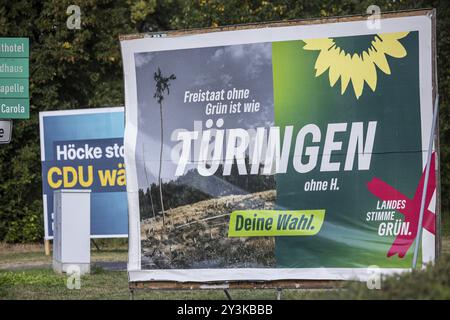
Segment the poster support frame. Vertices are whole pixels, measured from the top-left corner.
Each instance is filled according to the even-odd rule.
[[[129,281],[130,298],[134,299],[135,291],[150,290],[154,291],[163,290],[223,290],[228,298],[231,298],[227,290],[244,289],[267,289],[278,290],[277,298],[281,298],[282,289],[308,289],[331,290],[341,288],[354,280],[311,280],[287,279],[285,280],[269,280],[253,281],[253,280],[198,282],[164,281],[149,280],[141,281]],[[215,32],[241,30],[261,28],[283,27],[305,25],[359,21],[367,20],[371,14],[362,14],[334,17],[303,19],[296,19],[285,21],[280,21],[231,25],[216,27],[166,31],[123,35],[118,36],[120,41],[148,38],[171,37],[176,37],[194,35]],[[417,16],[430,16],[432,27],[431,43],[432,87],[432,96],[436,97],[438,93],[437,86],[436,31],[436,8],[422,8],[412,10],[392,11],[380,13],[380,19]],[[440,157],[439,146],[439,115],[435,129],[435,143],[437,164],[436,173],[437,177],[436,200],[436,212],[435,259],[440,258],[441,244],[440,239],[441,221],[440,168],[439,161]],[[430,101],[431,105],[435,101]]]
[[[228,300],[233,300],[229,290],[275,290],[277,294],[276,293],[277,300],[281,300],[282,291],[285,290],[337,290],[345,287],[351,280],[273,280],[271,281],[240,281],[218,282],[210,282],[206,283],[200,282],[187,282],[165,281],[147,281],[129,282],[130,299],[134,300],[136,292],[141,291],[168,291],[179,290],[188,291],[211,290],[223,290]]]
[[[423,218],[425,206],[425,200],[427,193],[427,188],[429,180],[431,161],[433,150],[434,139],[436,128],[436,124],[437,116],[439,112],[439,95],[437,95],[435,99],[435,103],[433,113],[433,117],[430,136],[425,174],[424,186],[422,193],[421,205],[419,215],[419,220],[417,228],[416,239],[415,243],[413,260],[412,265],[412,269],[416,269],[417,265],[418,255],[421,242],[423,222]]]

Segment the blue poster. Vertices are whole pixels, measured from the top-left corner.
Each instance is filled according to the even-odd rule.
[[[45,239],[53,239],[53,191],[60,189],[86,189],[91,190],[91,238],[127,237],[128,229],[126,183],[123,151],[124,119],[124,107],[109,108],[40,112],[40,128],[42,175],[45,234]]]

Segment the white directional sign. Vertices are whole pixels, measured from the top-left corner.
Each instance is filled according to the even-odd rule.
[[[8,143],[11,141],[12,129],[12,121],[10,120],[0,120],[0,144]]]

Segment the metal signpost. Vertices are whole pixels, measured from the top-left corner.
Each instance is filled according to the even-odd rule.
[[[439,95],[436,96],[433,115],[432,126],[430,137],[426,167],[424,186],[422,194],[420,211],[419,214],[419,221],[418,225],[413,257],[412,268],[415,269],[417,268],[417,263],[422,234],[423,221],[423,217],[425,208],[425,201],[427,193],[427,188],[429,179],[431,160],[433,149],[437,116],[439,112]],[[431,173],[435,176],[435,171]]]

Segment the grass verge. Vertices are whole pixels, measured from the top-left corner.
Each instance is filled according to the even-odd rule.
[[[0,299],[125,299],[129,299],[127,276],[126,272],[106,271],[98,267],[93,269],[92,274],[81,277],[81,288],[69,290],[66,285],[67,277],[62,275],[58,275],[48,268],[10,271],[0,271]],[[450,254],[442,257],[435,266],[430,266],[424,270],[385,278],[381,282],[381,290],[371,290],[367,289],[366,283],[351,282],[342,290],[327,291],[285,290],[283,294],[283,299],[450,299]],[[222,291],[140,291],[136,293],[135,299],[226,299]],[[234,299],[275,299],[276,295],[274,290],[230,290]]]

